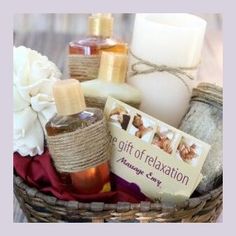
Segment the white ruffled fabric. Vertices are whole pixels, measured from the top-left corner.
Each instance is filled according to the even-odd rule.
[[[48,60],[48,58],[33,50],[22,46],[19,47],[14,47],[13,51],[14,65],[14,78],[13,82],[14,98],[14,130],[13,134],[14,152],[18,152],[23,156],[31,155],[29,156],[41,155],[44,150],[44,128],[46,123],[56,112],[55,105],[52,94],[52,85],[62,76],[55,64]]]

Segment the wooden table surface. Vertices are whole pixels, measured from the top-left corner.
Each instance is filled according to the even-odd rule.
[[[73,34],[49,33],[39,33],[36,32],[32,33],[14,33],[14,42],[15,46],[23,45],[31,48],[36,50],[49,57],[59,68],[59,69],[65,73],[65,59],[66,47],[67,43],[77,37]],[[201,63],[199,67],[198,74],[198,81],[207,81],[212,83],[223,84],[223,52],[222,33],[219,29],[206,31],[206,35],[202,53],[202,58]],[[14,222],[26,222],[26,218],[22,212],[17,201],[14,196]],[[222,220],[222,214],[218,221],[221,222]]]

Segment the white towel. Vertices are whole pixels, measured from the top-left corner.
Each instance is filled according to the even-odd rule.
[[[14,47],[14,80],[13,84],[14,96],[14,136],[13,140],[14,146],[14,152],[18,152],[23,156],[28,156],[40,155],[44,152],[45,125],[50,118],[55,115],[56,109],[52,94],[52,86],[62,75],[54,63],[50,62],[46,56],[43,56],[37,52],[25,47],[21,46],[19,47]]]

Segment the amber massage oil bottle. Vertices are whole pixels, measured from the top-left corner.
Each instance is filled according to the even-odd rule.
[[[46,124],[47,139],[49,150],[56,168],[60,175],[63,182],[74,191],[81,194],[91,194],[110,191],[109,171],[108,160],[108,154],[107,150],[109,149],[108,133],[104,121],[103,113],[100,109],[94,108],[86,108],[84,97],[79,82],[73,78],[56,82],[53,88],[53,93],[55,100],[57,110],[57,114]]]
[[[123,53],[128,53],[128,48],[127,44],[123,42],[112,37],[113,27],[113,17],[109,14],[92,14],[88,19],[88,36],[85,38],[79,40],[73,41],[69,43],[69,49],[68,62],[70,77],[77,79],[81,82],[97,78],[98,71],[100,60],[100,56],[102,51],[107,51]]]

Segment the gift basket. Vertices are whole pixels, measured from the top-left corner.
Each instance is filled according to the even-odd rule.
[[[102,202],[97,202],[85,203],[77,201],[63,201],[51,196],[49,196],[40,192],[35,188],[31,188],[18,176],[14,176],[14,192],[26,217],[29,222],[114,222],[141,222],[145,223],[152,222],[160,223],[169,222],[215,222],[222,210],[222,184],[213,190],[198,197],[191,198],[181,206],[171,208],[156,202],[154,203],[144,201],[139,203],[119,202],[115,204],[111,204]]]
[[[56,65],[36,51],[22,46],[14,49],[14,193],[28,222],[135,222],[139,223],[192,222],[215,222],[222,211],[223,184],[222,161],[222,111],[223,101],[222,88],[214,84],[204,82],[197,85],[193,84],[200,55],[206,23],[200,18],[186,14],[136,14],[133,39],[128,51],[128,44],[111,39],[112,20],[111,14],[94,14],[89,19],[89,37],[84,40],[69,43],[68,58],[69,77],[61,80],[61,74]],[[150,175],[159,173],[158,160],[165,161],[174,167],[171,173],[165,165],[164,177],[158,176],[159,180]],[[185,18],[194,28],[176,25],[173,28],[162,23],[171,19],[182,24]],[[156,30],[150,43],[145,42],[147,31]],[[139,163],[137,156],[132,160],[131,155],[136,146],[140,148]],[[140,156],[142,149],[158,156],[155,160],[150,155]],[[163,43],[168,37],[170,47],[163,51]],[[117,140],[121,136],[128,140],[121,145]],[[185,41],[175,37],[180,31]],[[150,46],[155,40],[156,48],[150,51]],[[150,96],[154,88],[158,89],[154,97]],[[184,56],[180,60],[174,56],[180,53]],[[190,49],[195,52],[190,60],[189,53]],[[164,182],[169,178],[173,185]],[[199,42],[192,46],[191,41]],[[160,53],[159,57],[154,56],[156,52]],[[184,197],[177,201],[178,196]],[[164,36],[165,28],[168,34]],[[85,47],[90,49],[90,55]],[[171,45],[175,40],[176,46]],[[149,175],[145,174],[148,169]]]

